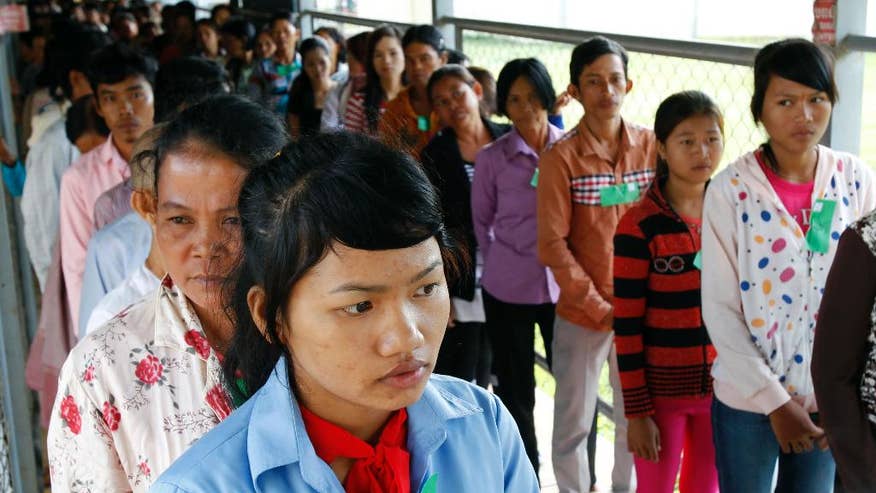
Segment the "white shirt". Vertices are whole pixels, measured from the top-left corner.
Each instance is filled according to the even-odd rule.
[[[25,161],[27,174],[21,199],[21,210],[23,218],[23,232],[30,259],[39,282],[41,291],[45,290],[45,284],[52,258],[53,249],[58,235],[59,225],[59,199],[61,178],[64,172],[79,156],[79,150],[66,138],[65,121],[62,117],[48,127],[31,147]]]
[[[139,268],[131,273],[121,284],[109,292],[95,307],[91,313],[85,330],[86,335],[103,325],[124,309],[138,302],[159,286],[160,281],[144,264]]]

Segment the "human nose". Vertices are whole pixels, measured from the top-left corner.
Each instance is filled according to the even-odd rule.
[[[378,352],[383,356],[390,356],[410,353],[425,344],[425,338],[418,325],[418,318],[415,311],[409,305],[391,310],[387,318],[385,327],[379,342]]]
[[[210,260],[219,257],[229,239],[225,235],[221,227],[210,222],[204,222],[197,228],[193,251],[194,256],[198,258]]]

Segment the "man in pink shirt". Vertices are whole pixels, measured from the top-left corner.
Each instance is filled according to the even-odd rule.
[[[115,44],[102,49],[94,55],[88,73],[89,81],[95,94],[98,113],[102,116],[111,133],[106,142],[77,159],[64,174],[61,181],[59,246],[69,308],[73,323],[77,321],[86,253],[88,241],[94,232],[93,211],[95,201],[104,192],[130,177],[128,162],[134,142],[153,125],[154,110],[152,89],[157,68],[155,61],[122,44]]]

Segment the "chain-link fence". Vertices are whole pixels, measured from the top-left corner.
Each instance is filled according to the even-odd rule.
[[[622,112],[627,120],[649,127],[653,126],[655,112],[662,100],[673,93],[685,90],[700,90],[710,95],[725,113],[725,164],[758,145],[763,139],[762,133],[754,124],[748,109],[753,85],[751,69],[746,66],[630,52],[629,77],[634,83],[632,91],[627,95]],[[463,38],[463,50],[471,60],[472,65],[481,66],[497,75],[505,63],[513,58],[535,57],[545,64],[552,77],[555,89],[559,93],[567,87],[570,81],[569,64],[573,45],[515,37],[476,32],[465,30]],[[563,110],[565,126],[569,129],[576,124],[583,113],[582,107],[574,101]]]

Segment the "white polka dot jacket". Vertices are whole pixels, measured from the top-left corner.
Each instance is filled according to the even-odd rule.
[[[818,308],[840,235],[846,227],[876,207],[876,183],[869,167],[855,156],[819,146],[810,210],[803,210],[803,226],[792,216],[771,184],[755,151],[742,156],[717,175],[708,188],[704,205],[702,243],[702,306],[704,321],[717,352],[712,371],[715,397],[728,406],[745,411],[768,414],[792,398],[810,412],[817,412],[810,369],[813,342]]]

